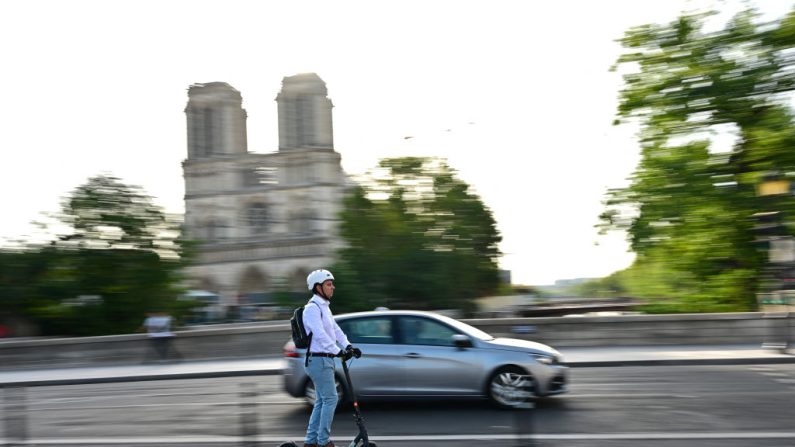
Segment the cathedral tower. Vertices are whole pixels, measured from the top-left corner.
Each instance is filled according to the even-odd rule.
[[[223,82],[214,82],[203,84],[195,84],[189,87],[188,93],[189,101],[185,111],[187,118],[188,146],[188,158],[195,159],[228,155],[244,154],[247,152],[246,111],[242,107],[242,98],[239,92],[228,84]]]
[[[239,91],[224,82],[194,84],[189,89],[186,109],[188,158],[182,163],[185,182],[185,229],[189,237],[199,242],[197,260],[188,270],[191,289],[200,289],[222,296],[224,305],[262,308],[271,303],[274,292],[293,292],[303,300],[307,295],[305,279],[309,271],[332,264],[336,251],[343,245],[338,233],[339,214],[349,182],[341,167],[341,156],[333,149],[331,104],[324,81],[314,73],[285,77],[277,97],[279,141],[278,151],[249,153],[246,141],[246,114]]]
[[[283,78],[282,89],[276,99],[278,106],[279,128],[279,151],[306,148],[333,149],[332,110],[333,104],[327,96],[327,89],[325,84],[319,76],[313,73],[306,73]]]

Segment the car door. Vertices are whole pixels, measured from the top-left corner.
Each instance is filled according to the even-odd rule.
[[[460,348],[455,346],[452,337],[460,332],[438,320],[423,316],[404,316],[397,317],[400,353],[403,359],[402,369],[405,383],[404,391],[408,395],[481,395],[484,384],[484,368],[477,349],[472,347]]]
[[[358,396],[390,396],[402,394],[404,381],[401,372],[402,360],[396,342],[396,331],[393,318],[387,315],[345,319],[337,322],[352,344],[362,350],[363,356],[358,359],[352,359],[349,363],[349,370],[354,388]]]

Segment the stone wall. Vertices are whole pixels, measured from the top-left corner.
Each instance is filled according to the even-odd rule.
[[[722,314],[648,315],[592,317],[565,317],[463,320],[497,337],[525,338],[558,347],[702,344],[760,344],[764,341],[770,319],[765,319],[761,313],[728,313]],[[88,366],[142,363],[149,348],[147,336],[142,334],[131,334],[101,337],[9,339],[0,342],[0,369],[37,368],[72,366]],[[179,331],[174,344],[184,360],[209,360],[213,359],[271,357],[281,355],[283,345],[289,339],[289,324],[284,321],[258,324],[218,326]]]

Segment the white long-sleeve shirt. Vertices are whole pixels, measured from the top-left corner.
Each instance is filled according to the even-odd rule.
[[[330,302],[315,294],[305,306],[303,314],[303,320],[307,333],[312,333],[312,339],[308,352],[336,354],[342,349],[350,344],[346,336],[334,319],[328,303]]]

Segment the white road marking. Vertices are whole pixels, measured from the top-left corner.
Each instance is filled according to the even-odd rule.
[[[248,405],[250,404],[238,401],[231,401],[229,402],[194,402],[176,403],[144,404],[133,404],[114,406],[89,406],[67,407],[46,407],[32,406],[27,409],[30,411],[62,411],[85,410],[104,410],[134,408],[165,407],[189,407],[202,406],[206,407],[219,406],[235,406]],[[307,404],[302,401],[257,401],[249,405],[276,405],[299,406],[304,406]]]
[[[668,440],[723,439],[795,439],[795,432],[762,432],[746,431],[744,432],[717,432],[667,433],[655,432],[567,434],[559,433],[518,435],[514,434],[470,434],[446,435],[380,436],[370,436],[371,441],[453,441],[530,439],[539,440]],[[275,442],[285,442],[292,439],[302,440],[304,435],[292,436],[277,436],[269,435],[248,437],[238,436],[125,437],[61,438],[34,438],[22,440],[0,438],[0,443],[18,445],[82,445],[145,444],[179,444],[236,443],[244,441]],[[349,442],[349,438],[333,437],[332,440],[341,443]]]
[[[646,399],[669,398],[696,398],[700,397],[696,395],[674,394],[650,393],[629,393],[620,395],[623,398],[642,398]],[[566,399],[579,398],[597,398],[601,399],[606,398],[616,398],[616,393],[597,393],[581,394],[577,394],[572,394],[565,396]]]

